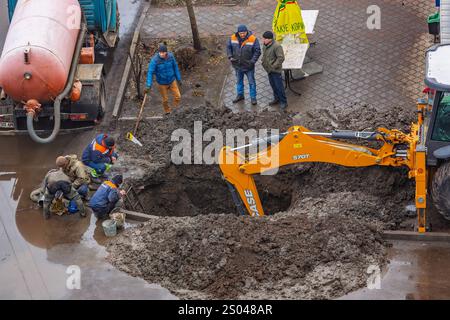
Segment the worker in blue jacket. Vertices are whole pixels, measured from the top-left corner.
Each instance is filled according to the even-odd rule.
[[[150,62],[148,70],[145,93],[148,94],[152,86],[153,78],[154,74],[156,77],[156,81],[158,85],[158,89],[162,97],[162,102],[165,114],[171,113],[171,109],[169,105],[169,91],[171,92],[174,98],[173,107],[177,107],[181,100],[181,95],[176,80],[180,86],[182,86],[181,77],[177,62],[172,52],[168,52],[167,45],[161,44],[158,49],[158,53],[154,55]]]
[[[99,134],[84,150],[82,156],[82,162],[87,166],[91,168],[91,174],[93,178],[98,178],[104,175],[105,171],[113,164],[114,164],[118,157],[118,155],[115,151],[115,142],[114,138],[106,134]]]
[[[113,209],[121,207],[123,203],[122,198],[127,193],[123,190],[120,190],[119,188],[123,181],[122,175],[116,175],[110,180],[105,181],[101,185],[97,190],[89,202],[89,206],[93,211],[95,215],[98,219],[102,219],[108,216],[113,210]]]

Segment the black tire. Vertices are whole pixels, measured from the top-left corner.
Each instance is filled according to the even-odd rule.
[[[101,83],[100,86],[100,97],[98,111],[97,120],[100,121],[102,120],[105,114],[106,110],[106,103],[107,99],[106,94],[106,87],[104,78],[102,77]]]
[[[434,205],[439,213],[446,219],[450,221],[450,162],[445,162],[440,165],[435,174],[433,178],[432,185],[432,196]]]

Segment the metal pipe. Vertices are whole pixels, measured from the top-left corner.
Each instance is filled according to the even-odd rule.
[[[242,149],[253,146],[253,145],[258,144],[258,145],[264,142],[265,142],[266,145],[277,143],[286,135],[289,133],[287,132],[285,132],[278,135],[273,135],[265,138],[261,138],[253,140],[248,144],[234,148],[231,149],[231,151],[234,151]]]
[[[323,132],[312,132],[306,131],[301,133],[310,136],[320,136],[333,138],[340,139],[356,139],[373,140],[377,140],[378,133],[374,132],[362,131],[357,131],[341,130],[343,131]],[[267,145],[279,142],[282,138],[288,134],[288,132],[285,132],[278,135],[274,135],[266,138],[262,138],[251,141],[251,143],[231,149],[231,151],[234,151],[242,149],[253,146],[255,144],[259,144],[265,142]]]
[[[332,137],[332,133],[324,132],[301,132],[304,134],[310,136],[319,136],[328,137]]]
[[[56,137],[60,130],[61,122],[61,114],[60,109],[62,100],[69,94],[72,88],[74,79],[78,64],[83,44],[84,36],[87,29],[85,24],[86,23],[82,22],[75,50],[72,61],[68,79],[66,86],[62,93],[58,95],[54,102],[54,127],[51,135],[46,138],[42,138],[38,136],[34,128],[34,113],[27,113],[27,130],[29,134],[33,141],[43,144],[52,142]]]

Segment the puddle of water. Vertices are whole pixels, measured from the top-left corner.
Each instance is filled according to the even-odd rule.
[[[107,240],[103,232],[100,222],[93,216],[82,218],[77,215],[53,216],[49,221],[42,218],[42,210],[29,199],[30,192],[40,184],[46,172],[55,167],[54,162],[57,156],[67,154],[81,154],[84,146],[92,140],[93,131],[71,135],[61,135],[50,145],[35,144],[28,136],[12,137],[0,137],[0,284],[0,299],[91,299],[95,298],[112,299],[175,299],[168,291],[156,285],[147,284],[144,280],[131,277],[115,269],[105,261],[106,252],[103,246]],[[120,35],[125,35],[116,51],[120,57],[126,52],[131,39],[127,34],[132,30],[141,1],[135,0],[119,1],[119,9],[121,13],[121,24]],[[69,276],[66,268],[74,264],[81,268],[81,289],[76,291],[67,289],[66,282]],[[0,0],[0,47],[4,45],[9,20],[4,18],[6,11],[6,0]],[[119,61],[118,66],[111,70],[113,75],[120,72]],[[105,58],[107,63],[112,64],[113,56]]]
[[[37,145],[26,136],[18,137],[1,137],[0,144],[0,222],[0,299],[162,299],[176,299],[167,290],[155,285],[151,285],[140,279],[134,278],[116,269],[105,261],[106,252],[103,246],[107,240],[103,232],[100,222],[92,215],[82,218],[77,215],[52,216],[51,220],[43,220],[42,210],[29,199],[30,192],[39,185],[46,172],[53,167],[57,156],[63,154],[81,154],[83,148],[92,138],[92,131],[75,135],[60,135],[52,145]],[[69,290],[66,283],[70,275],[67,271],[67,267],[77,265],[81,271],[81,290]]]
[[[389,263],[385,271],[382,276],[380,289],[372,289],[364,288],[351,293],[340,299],[392,299],[407,300],[416,299],[420,300],[425,299],[450,299],[450,280],[448,273],[450,262],[450,243],[407,241],[393,241],[393,247],[388,250],[388,255]]]

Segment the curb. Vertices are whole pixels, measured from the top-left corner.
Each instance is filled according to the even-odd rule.
[[[425,241],[442,242],[446,242],[450,243],[450,233],[440,232],[434,232],[420,233],[412,231],[384,231],[382,235],[384,239],[389,240],[395,240],[418,241]]]

